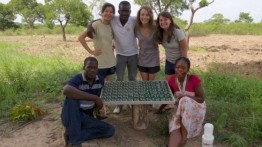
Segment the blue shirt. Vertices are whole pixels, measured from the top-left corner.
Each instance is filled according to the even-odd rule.
[[[83,73],[75,76],[68,81],[68,85],[72,86],[84,92],[86,92],[90,94],[94,94],[95,95],[100,96],[102,88],[104,84],[104,80],[98,76],[96,76],[95,80],[92,85],[89,85],[84,75],[84,73]],[[80,108],[84,110],[90,109],[94,109],[93,108],[95,104],[94,101],[82,100],[80,100]]]

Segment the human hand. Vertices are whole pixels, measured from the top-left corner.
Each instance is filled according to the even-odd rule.
[[[176,92],[176,94],[175,95],[178,101],[183,97],[184,97],[184,93],[182,92]]]
[[[98,96],[95,101],[95,104],[98,109],[98,110],[102,109],[103,105],[103,102],[102,101]]]
[[[97,56],[101,55],[102,53],[103,52],[99,49],[94,49],[96,50],[92,51],[92,55]]]

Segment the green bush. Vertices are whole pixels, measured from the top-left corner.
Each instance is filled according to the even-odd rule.
[[[21,104],[16,105],[12,108],[11,115],[11,120],[15,122],[25,122],[33,120],[44,114],[44,111],[36,105],[31,103],[26,102]]]

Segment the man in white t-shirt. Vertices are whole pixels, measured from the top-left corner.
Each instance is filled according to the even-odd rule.
[[[135,81],[136,79],[137,72],[138,56],[138,48],[135,35],[134,33],[134,29],[136,24],[136,18],[130,16],[131,10],[131,4],[127,1],[121,1],[119,4],[119,11],[118,9],[119,16],[114,16],[110,23],[113,31],[114,37],[114,42],[116,57],[116,69],[117,81],[122,81],[124,80],[125,70],[127,67],[128,76],[128,80],[131,81]],[[114,113],[120,113],[121,110],[121,106],[116,106],[113,112]],[[88,33],[90,33],[92,28],[88,28],[87,33],[89,37],[93,37]]]
[[[127,66],[128,77],[128,80],[132,81],[136,80],[137,71],[138,55],[138,48],[134,31],[135,26],[136,22],[136,18],[132,17],[130,17],[131,10],[131,6],[129,2],[127,1],[121,1],[119,4],[119,11],[118,9],[119,16],[115,16],[111,21],[111,25],[114,35],[114,43],[115,47],[116,59],[117,62],[116,67],[117,81],[122,81],[124,80],[125,70]],[[116,113],[120,113],[121,109],[121,106],[116,106],[113,112]]]

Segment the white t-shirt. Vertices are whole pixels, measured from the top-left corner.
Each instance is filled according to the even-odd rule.
[[[113,31],[114,37],[115,47],[115,51],[117,55],[130,56],[137,54],[138,54],[138,48],[135,35],[134,30],[136,23],[136,18],[131,16],[129,18],[127,22],[123,27],[122,24],[121,24],[119,16],[114,16],[114,17],[111,21],[111,26]]]

